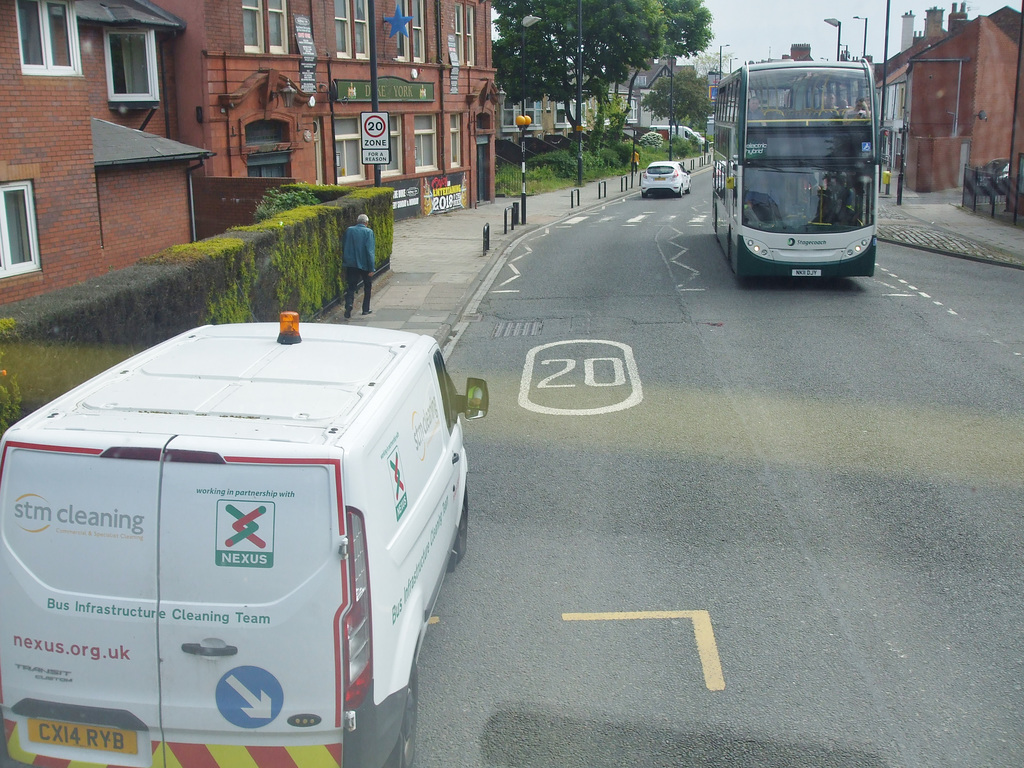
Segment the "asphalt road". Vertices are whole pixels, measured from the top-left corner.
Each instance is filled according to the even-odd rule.
[[[469,555],[446,582],[420,660],[419,767],[817,766],[859,767],[1012,766],[1024,764],[1022,497],[1024,492],[1024,272],[882,245],[875,277],[826,282],[736,281],[711,234],[706,175],[682,200],[627,198],[522,239],[481,297],[478,315],[448,360],[455,379],[481,372],[491,384],[489,417],[467,425],[471,521]]]

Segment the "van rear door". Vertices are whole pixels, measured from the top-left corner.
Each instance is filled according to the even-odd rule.
[[[159,563],[159,643],[162,722],[166,765],[188,765],[190,756],[202,755],[195,765],[234,763],[276,767],[283,764],[340,765],[343,698],[341,619],[347,602],[344,566],[344,518],[340,494],[341,456],[326,457],[286,443],[269,443],[281,452],[272,456],[255,454],[253,442],[177,438],[172,441],[163,464]]]
[[[37,431],[6,442],[0,460],[0,585],[0,693],[10,756],[23,762],[66,760],[133,766],[150,766],[153,741],[159,740],[157,653],[157,496],[162,436],[104,435],[99,439],[133,447],[121,448],[93,441],[73,446],[48,443],[53,438]]]

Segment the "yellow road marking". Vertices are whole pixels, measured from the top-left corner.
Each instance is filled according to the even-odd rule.
[[[606,621],[656,619],[689,619],[693,624],[695,640],[702,665],[706,687],[714,691],[724,690],[725,686],[721,664],[708,611],[698,610],[694,611],[648,611],[592,613],[562,613],[563,621]]]

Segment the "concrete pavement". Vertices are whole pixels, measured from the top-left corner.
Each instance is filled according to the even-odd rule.
[[[532,231],[629,195],[639,194],[638,186],[629,187],[627,176],[589,183],[578,189],[567,189],[527,197],[527,223],[512,227],[511,205],[520,198],[498,198],[495,202],[450,213],[395,221],[393,251],[389,270],[379,275],[372,287],[370,316],[360,315],[361,294],[357,293],[352,319],[344,320],[342,306],[335,306],[319,319],[323,322],[348,323],[403,330],[434,336],[444,350],[458,337],[462,317],[471,306],[471,300],[505,252],[516,240]],[[489,250],[484,250],[484,226],[489,226]],[[694,161],[694,173],[700,170],[699,161]]]
[[[512,228],[510,206],[519,198],[499,198],[493,203],[451,213],[396,221],[390,269],[376,277],[373,287],[370,316],[359,315],[361,296],[357,295],[352,319],[344,320],[342,306],[332,308],[319,320],[405,330],[433,336],[447,353],[476,309],[478,289],[497,274],[494,269],[510,246],[527,233],[639,192],[626,176],[589,183],[578,189],[566,189],[528,197],[526,223]],[[904,190],[901,205],[897,206],[895,195],[882,195],[879,202],[878,236],[881,241],[937,253],[995,263],[1024,269],[1024,226],[1015,227],[988,216],[961,209],[959,190],[923,194]],[[711,171],[709,164],[686,160],[695,175]],[[484,228],[489,226],[489,249],[484,249]]]

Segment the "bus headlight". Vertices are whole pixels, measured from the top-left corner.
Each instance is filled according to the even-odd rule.
[[[867,248],[870,241],[866,239],[863,239],[848,246],[846,250],[846,255],[851,257],[862,254]]]
[[[745,245],[752,254],[757,257],[767,259],[772,259],[770,249],[765,244],[750,238],[745,238]]]

